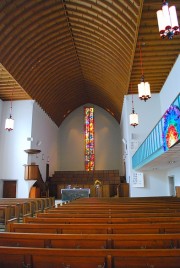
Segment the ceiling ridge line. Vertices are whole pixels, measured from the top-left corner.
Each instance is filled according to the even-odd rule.
[[[143,9],[144,4],[144,0],[140,0],[139,7],[139,12],[137,16],[136,28],[135,37],[135,42],[133,48],[132,54],[131,63],[130,62],[131,69],[129,73],[129,84],[128,89],[130,86],[130,85],[132,74],[133,63],[134,61],[136,50],[137,45],[138,41],[138,36],[141,22]],[[127,93],[128,95],[128,91],[127,89]]]
[[[68,29],[70,33],[73,44],[73,45],[75,52],[76,56],[79,66],[81,73],[83,77],[83,81],[84,80],[84,76],[83,74],[81,65],[77,50],[76,44],[75,42],[74,35],[73,33],[71,24],[70,19],[68,13],[67,7],[65,1],[66,0],[62,0],[63,10],[64,8],[64,14],[66,18]]]

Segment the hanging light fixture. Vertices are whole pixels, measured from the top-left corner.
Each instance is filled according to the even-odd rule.
[[[10,103],[10,114],[9,118],[6,119],[5,124],[5,130],[6,130],[10,131],[14,129],[14,119],[12,117],[12,104],[13,92],[13,88],[12,90],[12,95]]]
[[[138,85],[138,91],[139,97],[140,99],[145,101],[149,99],[150,97],[151,99],[150,84],[148,82],[144,82],[144,74],[142,60],[142,54],[140,45],[139,43],[140,57],[141,71],[142,75],[141,76],[141,81]]]
[[[133,93],[132,95],[132,112],[129,116],[130,124],[131,126],[135,127],[139,124],[138,119],[138,115],[139,114],[135,113],[134,106],[133,97]],[[131,85],[131,92],[132,90],[132,83]]]
[[[158,25],[159,29],[160,37],[164,39],[165,38],[172,39],[174,35],[178,35],[180,33],[180,29],[178,24],[178,20],[175,6],[168,7],[168,2],[164,0],[163,0],[162,9],[163,10],[159,10],[156,12],[157,14]]]

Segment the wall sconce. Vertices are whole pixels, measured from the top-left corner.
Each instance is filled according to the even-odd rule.
[[[39,140],[36,142],[37,147],[38,146],[40,146],[42,142]]]

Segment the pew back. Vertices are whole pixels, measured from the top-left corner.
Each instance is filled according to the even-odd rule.
[[[168,249],[176,248],[180,248],[180,234],[47,234],[25,233],[11,233],[5,232],[0,234],[0,246],[30,247],[61,248],[81,248],[85,249],[96,248],[102,249],[101,248],[117,249],[122,248],[122,249],[143,248],[170,248]]]
[[[1,267],[6,267],[10,268],[19,267],[47,268],[57,267],[90,268],[106,268],[123,267],[140,268],[154,267],[163,268],[179,268],[180,258],[180,249],[113,249],[66,249],[36,248],[4,247],[0,246],[0,261]]]
[[[25,223],[8,223],[7,230],[11,232],[34,233],[48,233],[77,234],[132,234],[140,234],[147,233],[145,234],[172,233],[180,233],[180,223],[147,223],[115,224],[85,224],[63,224],[31,223],[33,224]]]

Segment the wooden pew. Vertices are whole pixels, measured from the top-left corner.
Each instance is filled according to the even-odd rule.
[[[180,255],[179,247],[180,235],[180,227],[178,213],[178,204],[174,201],[167,206],[159,201],[157,206],[156,202],[154,205],[147,202],[140,202],[128,205],[127,202],[119,205],[117,201],[116,205],[98,203],[98,207],[94,212],[91,207],[85,209],[84,205],[73,206],[67,205],[72,209],[56,209],[50,210],[50,213],[37,213],[37,218],[24,217],[25,221],[34,223],[8,223],[8,230],[13,233],[5,233],[0,236],[0,243],[5,243],[0,248],[0,267],[4,265],[8,262],[8,267],[14,267],[12,259],[17,263],[23,263],[24,267],[29,267],[48,268],[53,267],[84,267],[101,267],[112,268],[119,267],[123,268],[160,267],[174,268],[179,267]],[[9,259],[5,258],[2,252],[8,252]],[[13,244],[17,256],[12,253],[11,248]],[[97,220],[107,220],[109,223],[101,223]],[[66,225],[59,222],[64,220],[67,220]],[[118,219],[118,223],[112,221]],[[153,210],[158,207],[157,212]],[[76,211],[78,206],[80,211]],[[42,250],[47,250],[45,254]],[[41,223],[34,222],[39,220]],[[131,223],[132,220],[137,223]],[[86,211],[90,212],[85,215]],[[77,217],[81,214],[81,218]]]
[[[6,205],[2,205],[1,207],[0,205],[0,223],[1,227],[4,227],[9,219],[11,219],[11,210],[10,206]]]
[[[58,204],[59,207],[64,207],[72,209],[90,208],[104,208],[104,207],[108,208],[108,209],[117,207],[118,208],[131,209],[129,208],[136,209],[142,208],[149,209],[147,208],[153,209],[163,208],[167,209],[175,207],[173,208],[179,209],[180,201],[180,199],[175,197],[158,197],[160,198],[155,197],[152,197],[148,198],[83,198],[76,200],[73,201],[63,205],[62,204]]]
[[[17,203],[11,203],[10,201],[10,204],[6,204],[6,202],[5,202],[0,203],[0,220],[1,228],[6,228],[7,222],[11,219],[16,218],[19,223],[20,219],[21,218],[24,216],[30,216],[30,214],[24,214],[21,217],[21,210],[22,209],[21,204]]]
[[[20,199],[12,198],[2,198],[4,199],[0,199],[0,206],[5,205],[14,206],[18,206],[19,208],[19,212],[18,216],[16,215],[14,215],[14,217],[21,218],[25,215],[31,215],[33,216],[37,210],[36,209],[36,202],[32,200]]]
[[[131,205],[126,204],[104,205],[99,205],[101,204],[89,206],[84,205],[76,206],[68,206],[64,205],[61,207],[57,207],[56,209],[64,210],[68,211],[69,210],[82,210],[82,211],[87,209],[88,210],[110,210],[120,210],[124,211],[128,210],[132,210],[136,211],[137,210],[152,211],[152,212],[157,210],[161,211],[166,211],[171,210],[180,211],[180,204],[178,203],[174,203],[176,204],[156,204],[158,205],[152,204],[129,204]]]
[[[14,268],[16,263],[16,267],[30,267],[47,268],[58,267],[71,268],[69,267],[78,268],[111,268],[118,267],[125,268],[123,267],[134,268],[150,268],[154,267],[163,268],[179,268],[180,258],[180,249],[111,249],[65,249],[43,248],[15,247],[4,247],[0,246],[0,263],[2,267]]]
[[[24,216],[32,216],[36,213],[40,211],[41,212],[48,208],[53,208],[55,205],[55,199],[53,198],[41,198],[37,199],[21,198],[0,198],[0,227],[6,229],[7,221],[14,218],[19,222]]]
[[[99,206],[87,206],[83,205],[77,206],[65,206],[67,205],[58,206],[55,208],[49,208],[44,210],[44,212],[48,212],[46,213],[56,210],[54,211],[64,212],[62,211],[69,212],[74,211],[83,212],[87,212],[85,211],[92,212],[96,211],[99,213],[104,213],[104,211],[120,212],[120,211],[125,212],[149,212],[174,212],[180,212],[180,204],[176,204],[170,207],[166,206],[165,207],[161,206],[153,206],[155,205],[147,206],[135,205],[127,206],[125,203],[124,205],[120,205],[110,206],[108,205],[104,206],[97,205]]]
[[[41,211],[41,212],[45,210],[43,209],[53,208],[55,205],[55,201],[54,197],[50,197],[46,198],[0,198],[0,205],[6,204],[7,205],[13,205],[17,204],[23,208],[21,210],[22,214],[26,214],[31,213],[32,215],[36,212]]]
[[[133,223],[127,224],[129,223],[121,224],[58,224],[36,223],[31,223],[33,224],[25,223],[7,223],[7,231],[11,232],[34,233],[45,233],[80,234],[129,234],[133,233],[140,234],[145,233],[143,234],[173,233],[180,233],[180,223],[169,223],[163,222],[161,223]]]
[[[57,215],[51,214],[38,213],[35,217],[24,217],[23,220],[24,223],[49,223],[54,224],[52,223],[77,224],[91,224],[95,222],[99,224],[101,223],[106,224],[106,223],[110,224],[135,223],[155,223],[170,222],[179,223],[180,225],[180,217],[173,216],[161,217],[128,217],[128,214],[127,217],[111,218],[113,217],[107,218],[102,218],[100,217],[95,219],[93,218],[89,218],[73,217],[75,218],[68,217],[61,217],[59,218],[55,216]],[[11,219],[11,223],[14,222],[19,222],[15,219],[13,219],[13,222]]]
[[[35,207],[36,211],[44,211],[44,209],[51,208],[55,206],[55,198],[53,197],[46,197],[48,198],[42,197],[44,198],[0,198],[0,204],[4,204],[19,203],[19,204],[29,202],[35,203]]]
[[[92,219],[101,218],[122,218],[129,217],[127,218],[136,217],[159,217],[180,217],[180,212],[178,213],[173,212],[161,213],[150,213],[152,212],[145,213],[147,212],[140,213],[136,212],[130,213],[125,212],[125,213],[120,212],[118,213],[109,212],[105,213],[87,213],[80,213],[77,211],[68,213],[64,212],[61,213],[57,211],[53,211],[50,213],[45,213],[39,214],[41,213],[35,214],[43,217],[47,217],[66,218],[94,218]]]
[[[85,249],[96,248],[122,249],[145,248],[180,248],[180,234],[48,234],[26,233],[13,233],[5,232],[0,234],[0,246],[28,247],[63,248],[81,248]]]
[[[165,197],[128,197],[110,198],[100,198],[96,197],[86,198],[81,198],[74,200],[68,204],[86,204],[97,204],[102,203],[106,204],[113,203],[111,204],[120,203],[147,203],[163,203],[161,202],[165,203],[180,202],[179,198],[175,197],[167,196],[163,196]]]
[[[30,213],[32,214],[39,211],[43,211],[44,209],[44,200],[40,199],[21,198],[2,198],[4,199],[0,199],[0,204],[4,203],[9,204],[17,204],[17,203],[21,205],[22,207],[21,211],[22,213],[23,214]]]
[[[156,209],[167,209],[165,210],[172,209],[179,209],[180,204],[179,202],[165,203],[164,202],[160,203],[120,203],[107,203],[89,204],[84,203],[82,204],[73,204],[73,201],[72,203],[63,205],[61,206],[59,205],[58,207],[62,209],[64,208],[69,209],[84,209],[88,208],[95,209],[117,209],[151,209],[149,210]]]

